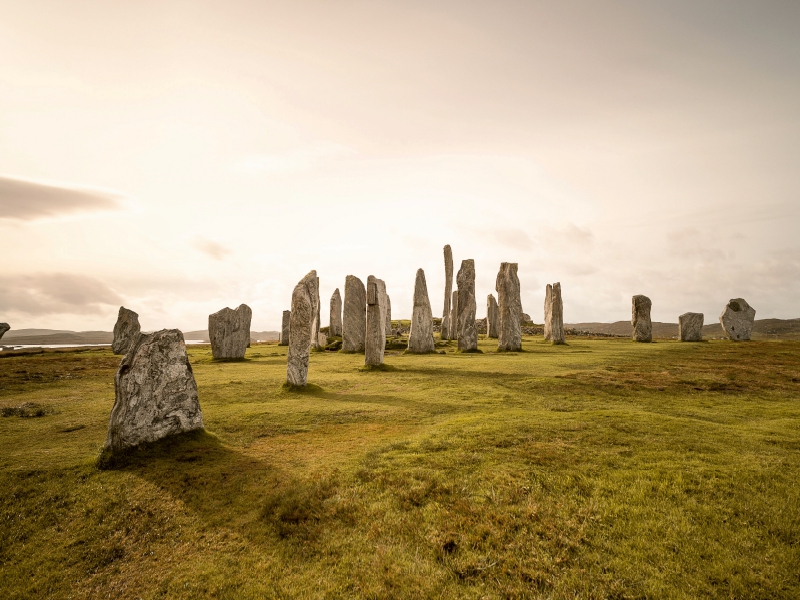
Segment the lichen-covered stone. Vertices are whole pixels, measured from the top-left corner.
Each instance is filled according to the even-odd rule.
[[[545,317],[544,326],[544,339],[550,341],[554,344],[565,344],[565,335],[563,323],[563,306],[560,282],[554,284],[547,284],[544,308]]]
[[[366,322],[366,289],[363,283],[359,278],[349,274],[346,278],[343,314],[342,351],[347,352],[364,352],[365,348]]]
[[[749,305],[744,299],[740,298],[730,300],[721,314],[719,320],[724,330],[731,340],[736,341],[743,341],[750,340],[755,318],[756,310]]]
[[[386,341],[385,318],[385,284],[382,280],[370,275],[367,284],[367,305],[365,351],[365,365],[374,366],[383,364]]]
[[[441,339],[455,339],[451,327],[451,304],[453,276],[453,262],[452,251],[450,245],[444,245],[444,252],[445,274],[445,284],[444,303],[443,316],[441,326]]]
[[[187,355],[182,331],[171,329],[148,334],[139,334],[122,360],[115,377],[115,402],[111,412],[105,448],[114,451],[120,450],[148,442],[153,442],[168,436],[203,428],[203,420],[198,398],[197,387]]]
[[[647,343],[652,341],[652,324],[650,315],[652,303],[650,299],[643,295],[636,295],[632,297],[632,316],[631,323],[633,327],[632,339],[637,342],[643,342]]]
[[[117,355],[125,355],[141,331],[141,329],[138,318],[138,314],[124,307],[120,307],[117,320],[113,329],[112,352]]]
[[[315,271],[311,270],[295,287],[292,294],[289,347],[287,361],[287,383],[293,386],[303,386],[307,384],[309,357],[312,341],[312,334],[315,334],[314,325],[317,307],[314,300],[318,298],[318,278]],[[317,338],[313,342],[318,343]]]
[[[521,351],[521,326],[522,310],[520,284],[517,273],[519,264],[502,262],[496,280],[496,290],[498,294],[499,323],[498,342],[498,351]]]
[[[499,311],[497,302],[495,298],[491,293],[487,297],[487,316],[486,320],[487,336],[489,338],[497,339],[499,335]]]
[[[451,298],[450,325],[448,335],[448,339],[457,340],[458,307],[458,289],[452,291]]]
[[[342,301],[339,289],[336,288],[330,300],[330,310],[329,333],[330,336],[342,336]]]
[[[281,330],[279,338],[279,345],[284,346],[288,346],[290,337],[290,328],[291,310],[285,310],[282,314],[282,321]]]
[[[312,324],[311,341],[311,346],[316,349],[319,349],[319,336],[321,325],[320,319],[321,311],[321,305],[319,293],[319,277],[316,278],[315,296],[313,297],[314,307],[314,315]]]
[[[412,317],[408,343],[408,351],[412,353],[428,353],[435,352],[435,343],[433,333],[433,319],[424,271],[420,267],[416,274],[413,301]]]
[[[458,297],[458,349],[467,352],[477,350],[477,341],[478,337],[475,319],[476,313],[475,280],[475,267],[473,259],[467,259],[462,261],[460,270],[457,275]]]
[[[215,313],[209,315],[208,324],[209,336],[213,359],[239,359],[244,358],[246,350],[250,343],[250,327],[252,316],[252,310],[245,303],[234,310],[226,307]]]
[[[701,313],[693,313],[689,312],[679,316],[679,339],[683,342],[697,342],[702,341],[702,330],[704,322],[704,315]]]

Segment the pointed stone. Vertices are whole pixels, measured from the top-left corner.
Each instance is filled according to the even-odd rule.
[[[547,284],[544,311],[545,312],[544,333],[545,340],[551,341],[554,344],[565,344],[565,335],[563,323],[563,306],[560,282],[553,284]]]
[[[0,338],[2,338],[5,333],[11,329],[8,323],[0,323]]]
[[[704,315],[701,313],[693,313],[689,312],[679,316],[679,339],[683,342],[697,342],[702,341],[702,330],[704,322]]]
[[[637,342],[641,342],[648,343],[652,341],[652,325],[650,313],[651,313],[652,302],[649,298],[643,295],[636,295],[632,297],[632,317],[631,321],[633,328],[633,332],[632,339]]]
[[[294,386],[305,386],[307,382],[310,349],[312,344],[312,335],[315,335],[314,324],[317,307],[314,300],[318,298],[318,279],[316,271],[312,270],[295,286],[292,295],[289,345],[287,363],[287,383]]]
[[[117,355],[125,355],[141,331],[141,329],[138,318],[138,314],[124,307],[120,307],[117,320],[114,327],[113,331],[112,352]],[[3,333],[0,333],[1,338]]]
[[[441,328],[441,339],[455,339],[451,327],[452,320],[451,309],[452,286],[453,280],[453,262],[452,251],[450,245],[444,245],[445,278],[444,307]]]
[[[408,343],[408,351],[412,353],[428,353],[435,352],[435,343],[433,333],[433,318],[427,288],[425,275],[423,269],[418,269],[415,282],[411,325]]]
[[[330,300],[330,310],[329,333],[330,336],[342,336],[342,301],[339,289],[336,288]]]
[[[496,280],[496,290],[498,294],[499,325],[498,340],[498,351],[521,351],[521,327],[522,311],[520,285],[517,273],[519,264],[502,262]]]
[[[388,294],[386,294],[385,313],[385,336],[390,338],[392,334],[391,311],[391,302],[390,298]]]
[[[158,440],[168,436],[203,428],[203,420],[198,398],[197,387],[187,355],[182,331],[171,329],[148,334],[138,334],[122,361],[115,376],[115,402],[111,412],[105,449],[119,450]]]
[[[745,300],[741,298],[731,299],[721,314],[719,320],[724,330],[731,340],[736,341],[743,341],[750,340],[753,327],[756,310],[749,305]]]
[[[290,328],[291,310],[285,310],[282,314],[282,323],[279,341],[279,346],[289,346]]]
[[[252,311],[245,303],[234,310],[227,307],[209,316],[208,323],[209,336],[213,359],[239,359],[244,358],[246,350],[250,342],[250,327],[252,315]]]
[[[364,352],[365,348],[366,322],[366,290],[362,281],[357,277],[348,274],[346,278],[343,314],[343,335],[342,352]]]
[[[475,282],[475,267],[473,258],[462,261],[460,270],[457,275],[458,297],[458,348],[462,351],[473,351],[477,349],[477,329],[475,321],[476,311]]]
[[[487,316],[486,320],[487,324],[487,338],[492,338],[497,339],[499,334],[499,311],[497,302],[492,294],[487,295]]]
[[[370,274],[367,284],[367,305],[365,351],[365,365],[372,366],[383,364],[386,341],[385,326],[385,283]]]

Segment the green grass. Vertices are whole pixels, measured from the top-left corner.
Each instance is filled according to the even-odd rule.
[[[284,389],[286,347],[254,345],[243,362],[213,362],[208,347],[189,347],[207,430],[134,451],[107,471],[96,467],[114,397],[113,375],[120,360],[104,349],[0,358],[0,409],[7,408],[0,420],[0,585],[3,598],[792,598],[800,597],[800,342],[632,343],[628,341],[571,339],[562,347],[527,338],[521,353],[496,353],[496,343],[481,339],[479,354],[455,353],[455,343],[439,344],[446,354],[416,355],[387,350],[387,370],[363,370],[363,354],[312,353],[308,390]]]

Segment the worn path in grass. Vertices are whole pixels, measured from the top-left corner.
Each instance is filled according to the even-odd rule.
[[[113,401],[113,374],[120,360],[103,349],[0,358],[0,439],[0,589],[4,598],[200,598],[444,598],[798,598],[800,587],[800,342],[631,343],[625,340],[573,340],[559,348],[526,338],[523,353],[496,354],[490,341],[479,343],[484,353],[414,356],[387,351],[388,371],[362,372],[363,356],[313,352],[307,392],[284,391],[286,349],[273,345],[254,345],[243,362],[213,362],[208,347],[190,347],[207,431],[142,450],[120,469],[101,471],[94,466]]]

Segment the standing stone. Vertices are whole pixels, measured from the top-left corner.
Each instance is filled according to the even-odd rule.
[[[693,313],[689,312],[679,316],[679,339],[683,342],[698,342],[702,341],[702,330],[705,316],[701,313]]]
[[[521,341],[522,332],[521,328],[522,310],[520,284],[517,273],[519,264],[502,262],[496,280],[496,290],[498,294],[499,325],[498,340],[498,351],[521,351]]]
[[[336,288],[330,300],[330,310],[329,333],[330,336],[342,336],[342,301],[339,289]]]
[[[328,337],[326,333],[320,332],[318,335],[318,345],[320,348],[324,348],[327,346],[328,342]]]
[[[347,352],[364,352],[365,348],[366,322],[366,290],[362,281],[357,277],[348,274],[346,278],[343,314],[342,351]]]
[[[112,352],[117,355],[122,355],[126,354],[140,332],[141,328],[138,319],[138,314],[124,307],[120,307],[117,320],[113,329]],[[0,333],[1,338],[3,333]]]
[[[424,271],[420,268],[417,272],[415,283],[411,325],[408,343],[408,352],[415,353],[428,353],[435,352],[435,343],[433,333],[433,317],[429,299]]]
[[[115,402],[111,412],[105,448],[114,451],[156,441],[165,437],[203,428],[203,420],[198,398],[197,387],[187,355],[182,332],[176,329],[168,329],[149,334],[141,334],[136,337],[122,361],[115,376]]]
[[[252,315],[252,311],[245,303],[234,310],[227,307],[209,316],[208,323],[209,336],[213,359],[239,359],[244,358],[246,350],[250,342],[250,327]]]
[[[280,335],[279,340],[279,345],[284,346],[288,346],[290,337],[290,328],[291,310],[285,310],[282,314],[282,323]]]
[[[314,303],[314,319],[312,324],[311,341],[311,346],[315,349],[319,349],[319,343],[321,304],[319,294],[319,276],[316,279],[316,288],[315,295],[313,299]]]
[[[386,294],[385,313],[385,335],[390,338],[392,334],[391,309],[391,302],[390,298],[388,294]]]
[[[756,312],[745,300],[741,298],[731,299],[721,314],[719,320],[724,330],[731,340],[736,341],[743,341],[750,340]]]
[[[8,323],[0,323],[0,338],[2,338],[5,333],[11,329]]]
[[[545,315],[544,328],[544,334],[545,340],[549,340],[554,344],[565,344],[565,336],[563,322],[563,306],[560,282],[552,284],[547,284],[544,308]]]
[[[450,245],[444,245],[444,252],[445,274],[445,284],[444,303],[443,316],[441,326],[441,339],[454,339],[452,324],[451,303],[453,276],[453,262],[452,251]]]
[[[633,328],[633,332],[632,339],[637,342],[643,342],[648,343],[652,341],[652,324],[650,315],[652,303],[650,299],[643,295],[636,295],[632,297],[632,317],[631,321]]]
[[[487,337],[497,339],[499,334],[499,311],[497,302],[492,294],[487,295],[487,316],[486,320],[487,324]]]
[[[475,268],[473,258],[462,261],[457,277],[458,295],[458,349],[462,351],[477,351],[477,341],[478,337],[475,319],[476,313],[475,280]]]
[[[365,365],[374,366],[383,364],[386,341],[385,322],[385,282],[370,275],[367,284],[367,305],[365,351]]]
[[[309,359],[316,308],[314,299],[318,297],[318,278],[315,270],[311,270],[295,287],[292,294],[289,344],[287,364],[287,384],[294,386],[305,386],[307,382]]]
[[[450,325],[448,333],[447,339],[457,339],[458,306],[458,289],[452,291],[452,297],[450,317]]]

